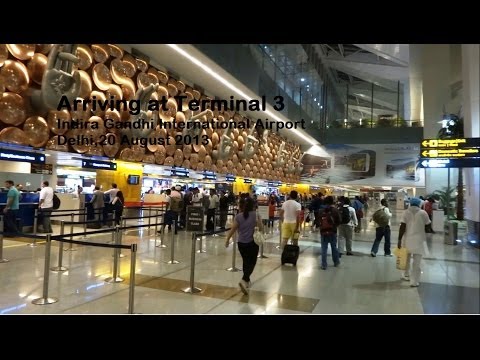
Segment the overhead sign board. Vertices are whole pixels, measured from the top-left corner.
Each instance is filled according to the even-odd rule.
[[[269,181],[268,183],[267,181],[267,186],[270,187],[279,187],[283,184],[279,181]]]
[[[87,168],[99,170],[111,170],[116,171],[117,167],[117,164],[112,162],[101,161],[93,160],[82,160],[82,168]]]
[[[473,147],[480,147],[480,138],[460,138],[456,139],[423,139],[421,143],[422,150],[423,152],[423,148],[429,149],[434,148],[451,148],[466,147],[464,148]]]
[[[456,148],[447,148],[425,149],[421,149],[421,158],[461,158],[480,157],[480,148],[474,148],[470,147],[466,148],[462,147]]]
[[[245,184],[252,183],[252,179],[250,179],[244,178],[244,182]]]
[[[33,174],[37,174],[52,175],[53,173],[53,165],[51,164],[42,164],[32,163],[31,166],[31,173]]]
[[[184,177],[189,177],[189,170],[184,168],[178,167],[172,167],[171,172],[171,176]]]
[[[207,180],[216,180],[217,178],[216,174],[214,173],[216,172],[210,171],[204,171],[203,174],[204,178],[202,179]]]
[[[236,181],[236,177],[234,175],[230,174],[226,174],[225,179],[226,182],[234,182]]]
[[[33,163],[44,164],[46,159],[44,154],[26,152],[22,151],[12,150],[0,149],[0,160],[12,161]]]
[[[454,159],[427,159],[421,158],[419,162],[419,166],[423,168],[461,168],[480,167],[480,158],[476,158]]]

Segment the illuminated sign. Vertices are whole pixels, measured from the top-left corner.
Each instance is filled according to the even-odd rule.
[[[470,148],[457,147],[459,148],[448,148],[426,149],[422,149],[421,153],[421,157],[426,158],[453,158],[476,157],[480,157],[480,148],[474,148],[468,147]]]
[[[12,161],[23,162],[35,163],[44,164],[46,159],[44,154],[34,153],[12,150],[4,150],[3,148],[0,152],[0,160]]]
[[[172,167],[171,172],[171,176],[184,177],[189,177],[189,170],[184,168],[178,167]]]
[[[91,160],[82,160],[82,168],[87,168],[101,170],[111,170],[116,171],[117,167],[117,164],[112,162],[101,161]]]
[[[480,138],[462,138],[458,139],[423,139],[421,143],[421,147],[429,149],[432,148],[443,148],[474,147],[480,147]]]
[[[269,182],[271,181],[267,182],[267,186],[270,187],[279,187],[283,184],[281,182],[277,181]]]
[[[39,174],[52,175],[53,173],[53,165],[51,164],[40,164],[32,163],[31,166],[31,173],[34,174]]]
[[[207,180],[216,180],[217,177],[216,176],[215,172],[209,171],[204,171],[203,176],[205,177],[202,179]]]
[[[236,177],[232,174],[226,174],[225,179],[226,182],[234,182],[236,181]]]
[[[480,158],[456,159],[425,159],[421,158],[419,162],[419,166],[423,168],[461,168],[476,167],[480,167]]]
[[[252,179],[250,179],[244,178],[244,182],[245,184],[252,183]]]

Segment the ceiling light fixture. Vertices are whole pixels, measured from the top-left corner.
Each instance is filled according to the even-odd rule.
[[[305,78],[302,78],[300,79],[302,83],[303,82],[305,81]]]
[[[250,96],[238,88],[201,61],[184,50],[175,44],[166,44],[171,48],[210,75],[228,88],[247,100],[254,98],[255,97]],[[318,141],[309,136],[304,135],[302,132],[297,129],[288,130],[293,133],[312,145],[317,145]],[[285,123],[286,122],[272,111],[267,109],[263,112],[271,118],[279,122]]]

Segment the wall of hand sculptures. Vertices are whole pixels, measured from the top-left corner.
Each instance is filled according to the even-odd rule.
[[[58,71],[46,82],[43,75],[54,66],[48,62],[56,48],[51,44],[0,44],[0,142],[4,142],[76,153],[109,157],[134,162],[155,163],[160,165],[179,166],[200,171],[206,170],[242,176],[287,182],[298,182],[301,169],[300,161],[302,154],[299,146],[281,138],[278,134],[266,131],[260,134],[256,129],[206,129],[201,131],[210,139],[207,145],[176,145],[171,137],[169,145],[148,145],[144,147],[137,145],[120,145],[120,129],[105,129],[102,119],[112,119],[116,122],[131,121],[128,110],[62,111],[51,110],[39,104],[54,103],[55,99],[48,99],[44,92],[43,103],[37,99],[42,97],[41,91],[44,87],[59,81],[63,83],[58,87],[66,92],[75,91],[79,98],[86,99],[94,96],[98,99],[105,100],[110,98],[131,100],[135,98],[137,91],[152,84],[160,85],[150,98],[157,100],[163,96],[171,98],[168,111],[148,112],[149,118],[170,121],[175,118],[177,122],[187,121],[201,112],[178,107],[173,98],[176,94],[187,96],[187,100],[209,98],[197,90],[151,66],[143,60],[135,58],[115,45],[97,44],[88,45],[80,44],[73,48],[71,56],[62,54],[65,63],[56,67]],[[102,134],[113,138],[98,146],[59,144],[59,134],[73,139],[78,135],[93,136],[97,141]],[[200,121],[241,121],[245,118],[237,113],[225,111],[207,110],[206,114],[200,117]],[[98,130],[58,128],[58,118],[63,122],[78,120],[100,122]],[[175,131],[158,128],[146,136],[156,138],[176,135]],[[75,81],[80,84],[75,90]]]

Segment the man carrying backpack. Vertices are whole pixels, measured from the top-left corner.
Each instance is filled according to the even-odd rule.
[[[348,197],[344,197],[342,202],[343,206],[339,209],[340,213],[341,222],[338,228],[338,248],[339,256],[340,258],[345,249],[345,242],[346,244],[346,254],[349,256],[354,255],[352,251],[352,246],[353,230],[358,224],[356,213],[354,208],[350,206],[350,200]]]
[[[338,211],[333,205],[333,197],[329,196],[324,199],[325,207],[320,216],[320,221],[321,247],[321,269],[326,270],[327,268],[327,256],[328,244],[330,244],[333,262],[335,267],[340,264],[338,251],[337,248],[337,227],[340,223],[340,216]]]
[[[375,258],[378,251],[379,245],[383,236],[385,237],[384,250],[384,255],[391,258],[390,239],[391,232],[390,229],[390,221],[392,214],[388,208],[388,204],[386,199],[381,199],[381,208],[376,211],[373,215],[371,221],[373,220],[376,224],[376,237],[371,250],[371,256]]]

